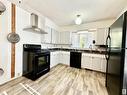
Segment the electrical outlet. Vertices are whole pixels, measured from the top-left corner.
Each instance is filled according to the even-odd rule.
[[[127,95],[127,90],[126,89],[122,89],[122,95]]]
[[[22,74],[18,73],[16,74],[19,76]]]

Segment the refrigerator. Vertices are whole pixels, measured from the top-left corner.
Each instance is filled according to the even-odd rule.
[[[107,90],[109,94],[110,95],[127,95],[127,40],[126,36],[127,26],[127,12],[126,12],[120,16],[110,27],[108,33],[108,35],[106,39],[106,51],[105,56],[107,61],[106,76],[106,84]]]

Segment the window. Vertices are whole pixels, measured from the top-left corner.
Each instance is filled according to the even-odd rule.
[[[74,33],[72,33],[72,47],[79,48],[88,48],[93,45],[93,40],[95,40],[94,38],[94,34],[95,33],[91,32],[86,31],[88,32],[84,31],[83,33],[83,30],[80,34],[80,32]]]

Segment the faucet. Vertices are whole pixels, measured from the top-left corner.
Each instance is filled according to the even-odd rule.
[[[89,49],[92,49],[92,45],[91,46],[90,44]]]
[[[92,53],[92,45],[90,45],[89,48]]]

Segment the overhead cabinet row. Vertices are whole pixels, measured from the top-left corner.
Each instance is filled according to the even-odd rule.
[[[79,47],[81,41],[79,41],[80,37],[80,34],[69,32],[59,32],[54,29],[47,26],[46,25],[45,30],[48,34],[41,35],[43,36],[42,43],[46,43],[59,44],[66,44],[71,45],[71,43],[73,47]],[[105,45],[106,43],[106,38],[108,34],[108,28],[100,28],[94,31],[92,31],[93,33],[92,32],[93,36],[92,35],[93,39],[94,41],[95,39],[95,44],[98,45]],[[90,35],[89,39],[90,38],[92,39]],[[87,44],[90,44],[90,42],[88,41],[89,43]]]
[[[72,37],[71,35],[72,39],[72,47],[88,48],[93,44],[93,40],[95,40],[95,45],[106,45],[106,38],[108,34],[108,28],[98,28],[98,29],[90,31],[87,31],[83,33],[82,31],[81,34],[79,30],[79,32],[72,32]]]
[[[54,29],[50,27],[47,26],[46,25],[45,30],[48,34],[46,34],[42,35],[43,39],[42,38],[42,43],[46,43],[57,44],[71,44],[71,38],[70,40],[71,36],[70,38],[71,34],[70,32],[59,32]]]

